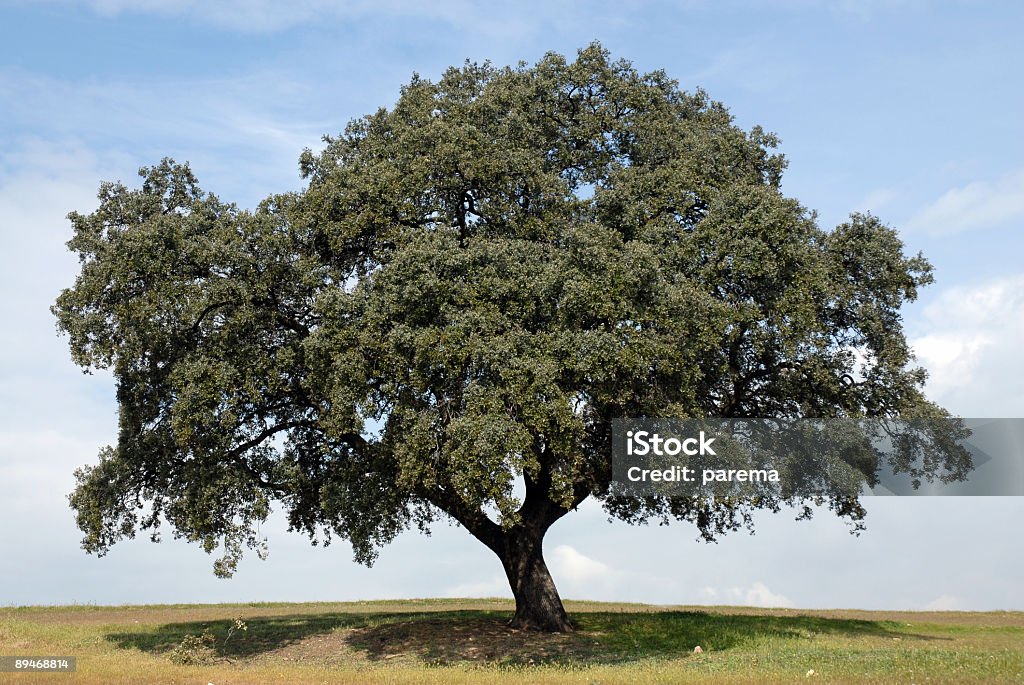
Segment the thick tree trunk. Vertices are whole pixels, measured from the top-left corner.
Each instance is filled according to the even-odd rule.
[[[553,580],[543,558],[542,547],[545,534],[554,523],[584,500],[590,494],[590,485],[584,481],[576,485],[571,503],[567,506],[552,499],[550,495],[552,485],[549,467],[543,465],[550,460],[545,449],[540,451],[542,467],[538,473],[524,473],[525,497],[519,510],[520,522],[506,530],[490,519],[484,511],[461,500],[447,487],[438,488],[427,495],[429,501],[455,519],[500,558],[516,602],[516,612],[509,625],[516,629],[550,632],[571,632],[574,628],[569,620]]]
[[[568,618],[556,587],[543,558],[542,544],[545,531],[517,528],[504,534],[500,551],[496,551],[503,565],[516,602],[516,612],[509,626],[518,629],[551,632],[571,632],[573,627]]]

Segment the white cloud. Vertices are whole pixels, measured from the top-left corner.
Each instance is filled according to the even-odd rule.
[[[855,210],[859,212],[869,212],[877,214],[878,210],[890,205],[899,197],[899,193],[895,189],[889,188],[877,188],[872,190],[859,202],[855,205]]]
[[[527,11],[515,3],[475,3],[468,0],[448,0],[426,3],[409,0],[293,0],[286,2],[271,0],[83,0],[49,0],[55,5],[83,5],[100,16],[115,17],[126,14],[145,14],[168,18],[184,18],[194,22],[229,30],[250,33],[274,33],[304,25],[334,21],[355,21],[365,17],[430,20],[469,29],[478,34],[490,35],[508,40],[538,31],[542,27],[568,27],[586,17],[586,8],[581,2],[536,3]]]
[[[468,597],[474,598],[487,597],[511,597],[512,593],[507,579],[501,575],[494,575],[489,580],[474,582],[462,583],[445,589],[442,593],[445,597],[459,598]]]
[[[570,595],[583,590],[584,594],[580,595],[589,598],[595,598],[594,594],[582,589],[587,588],[600,592],[601,588],[607,590],[615,586],[627,585],[632,575],[614,570],[606,564],[584,555],[571,546],[562,544],[555,547],[545,554],[548,567],[561,591]],[[500,574],[496,574],[485,580],[461,583],[448,588],[444,591],[444,595],[450,597],[504,597],[512,595],[506,578]]]
[[[672,577],[657,575],[646,570],[641,570],[615,567],[608,563],[583,553],[575,547],[561,543],[546,553],[548,566],[562,596],[565,597],[603,601],[620,601],[670,603],[682,602],[686,596],[677,579]]]
[[[61,289],[71,285],[78,270],[78,260],[64,247],[72,232],[65,215],[73,209],[89,211],[96,206],[96,191],[100,180],[132,166],[117,155],[99,156],[74,143],[30,140],[6,147],[0,154],[0,317],[5,323],[0,329],[0,405],[5,408],[0,420],[0,433],[8,426],[19,430],[52,428],[55,416],[61,416],[61,426],[87,429],[103,412],[113,421],[113,409],[97,400],[109,400],[114,387],[106,372],[85,378],[71,362],[66,339],[58,336],[50,308]]]
[[[354,20],[367,15],[441,20],[451,24],[510,39],[524,32],[534,33],[586,22],[591,17],[605,28],[610,24],[632,22],[638,6],[595,1],[563,0],[556,2],[508,2],[476,3],[469,0],[438,0],[429,4],[412,0],[292,0],[285,2],[270,0],[47,0],[52,4],[84,7],[101,16],[114,17],[125,14],[146,14],[164,17],[181,17],[231,30],[260,33],[284,31],[301,25],[332,20]],[[921,0],[844,0],[821,3],[817,0],[779,0],[776,4],[779,8],[799,11],[818,9],[866,21],[888,13],[895,7],[919,5]],[[716,6],[707,0],[678,0],[673,4],[684,9],[706,10]]]
[[[955,413],[971,417],[1024,416],[1024,402],[1016,386],[1016,380],[1024,376],[1024,363],[1019,354],[1020,342],[1024,337],[1024,274],[967,286],[949,288],[925,309],[923,319],[918,326],[920,333],[910,341],[920,364],[930,372],[926,390],[930,397]]]
[[[22,126],[51,141],[71,138],[89,145],[92,149],[121,150],[123,155],[153,163],[166,155],[193,162],[205,188],[250,206],[270,193],[297,188],[300,182],[296,160],[304,147],[319,148],[322,134],[341,130],[349,118],[342,113],[332,120],[311,116],[310,111],[325,112],[329,110],[315,84],[286,71],[268,70],[248,74],[188,79],[175,78],[140,81],[123,80],[98,82],[62,79],[17,69],[0,69],[0,99],[5,105],[2,121],[15,132]],[[209,172],[216,176],[215,187],[209,187]],[[239,200],[231,191],[247,195]]]
[[[71,2],[56,0],[55,4],[75,4],[84,5],[94,12],[102,16],[114,17],[125,14],[147,14],[165,17],[185,17],[224,28],[242,31],[259,33],[281,31],[325,17],[341,17],[361,14],[369,10],[373,4],[365,1],[338,2],[330,0],[295,0],[285,3],[268,0],[87,0],[83,2]],[[412,3],[396,2],[380,3],[389,10],[407,6],[412,10]]]
[[[967,231],[1001,227],[1011,222],[1024,220],[1024,169],[1016,169],[993,181],[975,181],[963,186],[950,189],[935,201],[912,216],[904,228],[909,232],[920,232],[936,235],[959,233]]]
[[[764,583],[757,581],[746,589],[732,588],[730,592],[734,598],[741,599],[746,604],[752,606],[777,607],[792,607],[794,602],[780,594],[772,592]]]
[[[787,597],[772,590],[761,580],[724,587],[689,585],[686,576],[674,577],[652,573],[648,571],[618,568],[587,555],[569,544],[559,544],[546,553],[547,564],[562,597],[607,601],[621,601],[644,602],[661,605],[707,604],[770,607],[794,607],[794,602]],[[511,595],[506,578],[499,573],[487,579],[463,583],[449,587],[442,593],[448,597],[506,597]]]
[[[851,18],[866,22],[883,19],[894,12],[909,8],[919,8],[926,5],[923,0],[830,0],[823,2],[819,0],[791,0],[788,4],[798,8],[809,7],[823,9],[834,13],[847,20]]]
[[[751,43],[725,49],[711,56],[710,61],[702,68],[687,75],[685,81],[703,87],[720,87],[725,84],[733,85],[750,92],[763,94],[790,89],[793,83],[801,81],[806,65],[778,58],[766,59],[765,55],[770,53],[762,43]]]
[[[793,607],[794,603],[784,595],[773,592],[764,582],[756,581],[746,587],[731,587],[722,589],[706,586],[700,589],[700,596],[705,600],[713,604],[785,608]]]
[[[613,579],[616,574],[609,566],[582,554],[569,545],[558,545],[548,556],[548,562],[554,575],[571,583],[595,583],[606,582]]]
[[[925,604],[922,609],[926,611],[953,611],[965,609],[965,602],[960,598],[947,594],[943,595]]]
[[[89,440],[61,433],[51,429],[34,432],[7,430],[0,432],[0,483],[3,483],[4,495],[0,500],[0,513],[3,521],[20,520],[26,515],[32,516],[67,515],[65,496],[74,486],[73,469],[80,465],[95,460],[97,445]]]
[[[915,339],[912,344],[918,358],[930,372],[929,391],[937,396],[944,396],[960,387],[976,382],[974,377],[986,347],[990,346],[992,341],[987,335],[955,331],[928,335]]]

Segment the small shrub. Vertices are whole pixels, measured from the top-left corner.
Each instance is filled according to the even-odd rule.
[[[225,645],[235,633],[247,631],[248,627],[246,623],[240,618],[236,618],[228,629],[227,634],[224,640]]]
[[[207,630],[200,636],[192,635],[185,636],[179,645],[172,649],[169,655],[170,660],[180,665],[200,665],[212,663],[217,655],[214,649],[215,640],[214,635]]]

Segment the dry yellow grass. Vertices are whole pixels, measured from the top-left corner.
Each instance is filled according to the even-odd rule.
[[[581,629],[572,635],[540,635],[512,631],[503,625],[513,606],[506,600],[410,600],[381,602],[98,607],[94,606],[0,608],[0,655],[77,655],[77,673],[0,674],[0,683],[261,685],[265,683],[311,684],[514,683],[605,685],[616,683],[1024,683],[1024,613],[815,611],[714,607],[662,607],[570,601],[567,607]],[[206,630],[214,636],[215,646],[206,665],[185,666],[172,662],[170,652],[186,637]],[[248,628],[226,639],[229,624],[240,617]],[[692,654],[695,644],[703,645],[704,654]]]

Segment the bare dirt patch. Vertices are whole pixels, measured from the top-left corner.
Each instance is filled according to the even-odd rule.
[[[511,629],[503,618],[481,618],[455,622],[445,619],[395,622],[352,630],[347,643],[366,654],[367,658],[373,661],[387,660],[402,656],[408,656],[422,662],[441,664],[461,662],[488,662],[529,664],[566,661],[587,656],[585,637],[578,634],[545,634]]]

